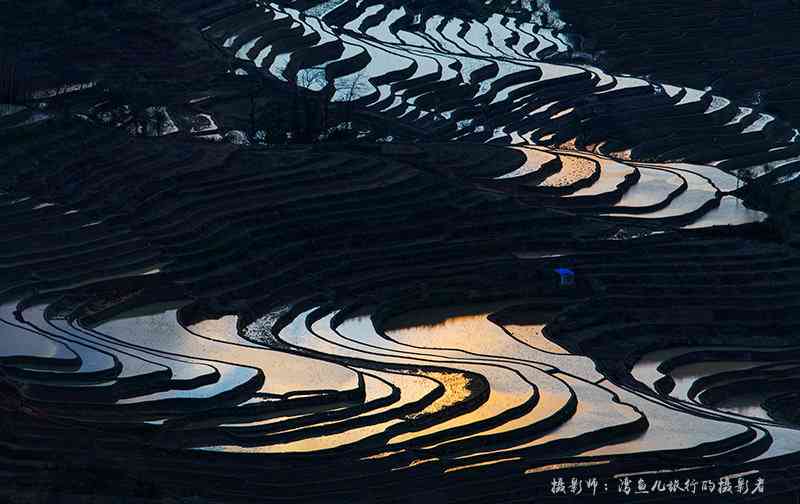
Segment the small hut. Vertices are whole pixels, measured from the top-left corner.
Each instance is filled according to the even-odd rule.
[[[575,273],[573,270],[566,268],[557,268],[553,271],[559,275],[560,281],[560,286],[565,287],[571,287],[575,285]]]

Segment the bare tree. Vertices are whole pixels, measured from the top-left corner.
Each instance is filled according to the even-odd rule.
[[[314,91],[318,91],[324,88],[327,83],[327,81],[324,68],[316,67],[303,68],[297,73],[296,82],[298,87]]]
[[[363,75],[364,74],[360,73],[353,78],[352,78],[349,86],[347,91],[346,102],[351,103],[356,100],[358,96],[358,92],[363,88],[364,84],[362,83]]]
[[[362,90],[364,86],[363,79],[364,77],[362,73],[358,73],[349,80],[342,82],[342,86],[336,88],[336,93],[343,92],[343,102],[345,103],[346,119],[348,123],[352,122],[353,103],[358,99],[360,91]]]
[[[328,95],[322,96],[318,92],[323,90],[329,85],[325,73],[325,69],[320,67],[308,67],[300,70],[296,76],[296,91],[301,97],[307,129],[311,128],[312,124],[324,131],[327,127],[328,106],[329,100]]]

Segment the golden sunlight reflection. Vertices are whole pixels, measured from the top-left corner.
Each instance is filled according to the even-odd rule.
[[[523,459],[520,457],[511,457],[507,458],[504,458],[477,463],[460,466],[449,468],[445,470],[445,474],[475,468],[488,466],[495,465],[500,463],[518,461]]]
[[[445,389],[443,396],[422,410],[411,414],[406,417],[413,419],[419,418],[429,414],[435,413],[455,405],[467,399],[471,394],[469,387],[469,379],[462,373],[453,372],[453,373],[436,372],[418,371],[417,373],[420,375],[440,383]]]
[[[503,327],[515,338],[532,347],[538,348],[547,352],[562,354],[568,354],[567,350],[550,340],[544,335],[543,331],[547,324],[532,324],[528,325],[510,324],[503,324]]]
[[[587,158],[575,156],[561,156],[562,167],[560,171],[550,176],[540,183],[540,186],[549,187],[563,187],[571,185],[580,180],[588,178],[598,169],[595,162]]]
[[[551,464],[533,468],[526,470],[525,473],[529,475],[538,473],[569,469],[575,469],[592,466],[605,465],[611,462],[608,460],[603,460],[599,461],[581,462]]]

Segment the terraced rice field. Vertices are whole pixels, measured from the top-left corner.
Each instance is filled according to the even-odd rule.
[[[366,0],[322,2],[180,2],[206,40],[230,59],[232,76],[259,76],[280,90],[301,88],[375,122],[359,142],[243,146],[201,138],[226,132],[223,120],[207,110],[189,132],[172,131],[149,138],[88,120],[61,121],[12,108],[0,117],[0,230],[0,405],[3,409],[1,480],[23,493],[46,487],[52,495],[244,501],[357,502],[511,502],[553,498],[552,477],[598,477],[615,487],[620,477],[764,478],[768,495],[785,496],[800,489],[798,302],[800,263],[796,245],[777,236],[781,220],[749,199],[749,189],[793,191],[798,179],[796,131],[779,118],[706,91],[601,70],[576,58],[576,49],[545,10],[525,19],[499,11],[481,20],[445,16],[419,7]],[[576,282],[566,286],[555,271],[571,268]]]

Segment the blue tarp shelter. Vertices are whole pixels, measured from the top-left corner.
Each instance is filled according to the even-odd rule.
[[[565,286],[573,286],[575,283],[575,273],[573,270],[566,268],[556,268],[554,271],[559,275],[560,279],[560,285]]]

